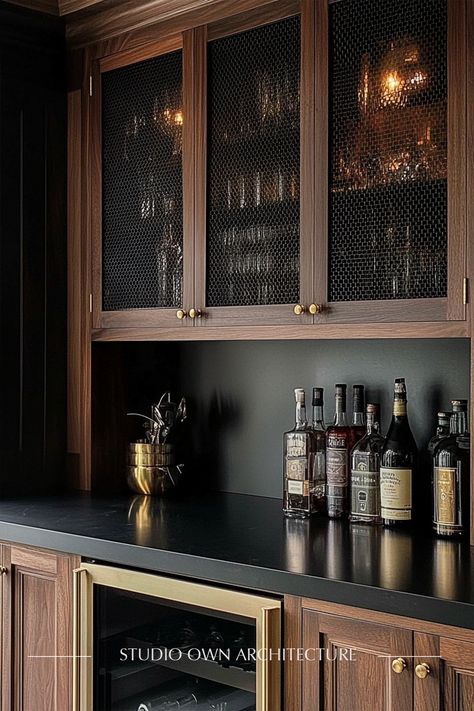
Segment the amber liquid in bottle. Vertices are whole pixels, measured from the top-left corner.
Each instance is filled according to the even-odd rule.
[[[467,400],[454,400],[452,404],[453,410],[450,422],[450,435],[442,439],[435,448],[433,462],[432,491],[433,513],[432,524],[434,532],[440,536],[454,537],[463,535],[468,522],[469,484],[469,458],[470,442],[467,421]]]
[[[411,431],[407,415],[407,400],[405,380],[401,378],[395,380],[394,389],[393,412],[391,423],[382,452],[380,476],[381,496],[381,512],[384,525],[391,527],[405,527],[411,524],[413,516],[413,482],[417,456],[417,447]]]
[[[335,411],[334,424],[326,431],[326,465],[327,487],[327,502],[328,516],[332,518],[339,518],[347,515],[348,511],[349,463],[352,440],[352,428],[347,424],[346,411],[346,395],[347,385],[338,383],[335,387]]]

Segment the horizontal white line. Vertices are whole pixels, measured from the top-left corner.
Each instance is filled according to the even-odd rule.
[[[383,655],[377,655],[378,658],[395,658],[393,659],[400,657],[404,658],[423,659],[442,659],[441,655],[389,655],[385,655],[381,654]]]
[[[28,655],[28,658],[35,659],[69,659],[92,658],[92,655]]]

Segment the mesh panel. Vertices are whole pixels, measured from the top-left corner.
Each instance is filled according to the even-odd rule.
[[[178,51],[103,74],[102,85],[103,127],[103,310],[121,310],[135,308],[180,306],[182,299],[182,248],[183,244],[182,207],[182,53]]]
[[[447,292],[447,54],[446,36],[447,20],[446,0],[342,0],[330,6],[331,149],[330,154],[330,227],[329,296],[332,301],[444,297]]]
[[[279,22],[211,42],[209,46],[208,163],[207,264],[207,306],[293,303],[299,300],[299,183],[300,17],[293,17]]]

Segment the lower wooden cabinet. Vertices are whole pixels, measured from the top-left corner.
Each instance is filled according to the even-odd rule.
[[[323,610],[302,608],[302,646],[305,651],[302,674],[302,695],[300,708],[305,711],[465,711],[474,709],[474,632],[415,620],[339,606],[340,614],[329,613],[330,603],[321,603]]]
[[[3,545],[0,552],[2,561],[1,594],[1,711],[69,711],[71,707],[72,601],[72,569],[78,565],[78,558],[15,545]]]

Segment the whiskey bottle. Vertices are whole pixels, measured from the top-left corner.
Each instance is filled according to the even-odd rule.
[[[351,430],[352,432],[352,443],[353,445],[359,441],[366,433],[366,423],[364,410],[365,394],[365,390],[364,385],[353,385],[353,401]]]
[[[437,423],[436,432],[430,440],[427,446],[427,449],[430,456],[433,457],[436,448],[440,441],[446,437],[450,435],[450,420],[452,413],[450,412],[441,411],[437,413]]]
[[[294,429],[284,434],[284,456],[283,467],[284,471],[283,494],[283,511],[286,516],[294,518],[307,518],[314,512],[313,480],[314,470],[313,465],[314,453],[316,449],[316,435],[307,421],[305,403],[305,391],[299,387],[295,391],[296,409],[296,421]]]
[[[404,378],[395,379],[392,419],[382,452],[381,459],[380,481],[381,495],[381,513],[384,525],[394,527],[403,527],[409,525],[413,517],[413,482],[417,456],[417,447],[411,431],[407,415],[407,396]]]
[[[450,422],[450,435],[439,442],[434,451],[432,486],[433,514],[433,531],[440,536],[461,536],[467,524],[469,495],[469,452],[470,446],[467,419],[467,400],[453,400],[452,405],[453,410]]]
[[[380,458],[385,439],[379,432],[380,424],[380,408],[378,404],[367,404],[367,426],[366,433],[353,448],[351,455],[350,500],[351,503],[349,521],[375,525],[381,523],[380,492]]]
[[[314,387],[312,401],[313,411],[313,415],[312,428],[315,435],[315,448],[313,460],[313,481],[314,509],[319,513],[326,513],[326,428],[324,422],[324,392],[323,388]]]
[[[328,516],[332,518],[339,518],[347,514],[348,510],[349,459],[352,439],[352,432],[347,423],[346,414],[346,395],[347,385],[338,383],[335,387],[335,411],[334,424],[328,428],[326,435],[326,465],[327,487],[327,500]]]

